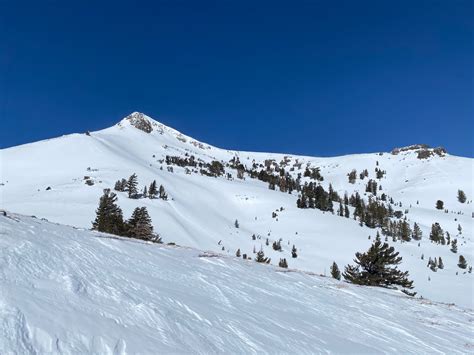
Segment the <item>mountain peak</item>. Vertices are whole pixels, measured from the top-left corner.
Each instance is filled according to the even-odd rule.
[[[159,123],[154,120],[150,117],[140,112],[133,112],[120,121],[117,125],[122,127],[126,125],[130,125],[134,127],[147,133],[151,133],[154,129]]]

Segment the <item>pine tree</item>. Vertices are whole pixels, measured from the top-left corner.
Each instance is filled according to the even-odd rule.
[[[279,267],[286,268],[288,268],[288,264],[286,258],[282,258],[284,259],[280,259],[279,263]]]
[[[161,185],[160,184],[159,191],[159,198],[163,200],[167,200],[168,198],[168,196],[163,186]]]
[[[241,256],[241,252],[240,249],[241,248],[237,249],[236,253],[236,257],[240,257]]]
[[[137,207],[133,212],[131,218],[127,221],[128,229],[128,235],[133,238],[141,239],[150,240],[154,239],[152,222],[147,210],[146,207]]]
[[[114,188],[116,191],[120,191],[121,192],[125,191],[127,184],[127,180],[123,179],[116,181]]]
[[[297,250],[295,246],[296,245],[293,245],[291,253],[292,253],[292,258],[297,258],[298,254],[297,256]]]
[[[281,244],[281,240],[277,240],[279,241],[274,241],[272,245],[272,248],[276,251],[281,251],[282,249]]]
[[[457,228],[460,236],[462,233],[462,228],[460,224],[458,224],[458,228]]]
[[[104,189],[103,194],[100,198],[98,210],[97,208],[96,212],[96,216],[95,220],[92,225],[92,229],[97,231],[109,233],[118,235],[122,235],[124,231],[124,227],[123,216],[122,211],[118,205],[116,204],[117,198],[116,194],[110,191],[110,189]]]
[[[436,205],[436,209],[440,210],[444,209],[444,202],[441,200],[437,200]]]
[[[432,225],[430,236],[430,240],[437,243],[443,242],[441,241],[444,240],[444,232],[440,226],[437,222],[433,224]]]
[[[444,264],[441,257],[439,257],[438,260],[438,268],[440,269],[444,269]]]
[[[150,199],[155,199],[158,194],[157,185],[155,179],[150,185],[148,191],[148,195]]]
[[[464,269],[468,268],[467,267],[467,263],[466,260],[463,255],[460,255],[459,258],[458,264],[457,264],[459,268]]]
[[[239,228],[240,225],[239,224],[238,220],[236,219],[234,223],[235,228]]]
[[[337,262],[333,262],[330,269],[331,275],[334,279],[340,280],[341,278],[341,274],[337,264],[335,263]]]
[[[348,175],[348,177],[349,183],[354,184],[356,180],[357,176],[357,172],[355,169],[351,171]]]
[[[457,197],[459,202],[461,203],[465,203],[467,199],[466,196],[466,195],[463,190],[458,190],[458,195]]]
[[[264,253],[262,249],[261,248],[259,252],[258,252],[255,261],[261,263],[269,263],[271,259],[267,258]]]
[[[344,210],[344,214],[345,218],[349,218],[350,216],[350,212],[347,204],[345,204]]]
[[[127,182],[127,189],[129,198],[136,198],[137,196],[138,191],[137,188],[138,183],[137,178],[137,176],[134,172],[129,178]]]
[[[143,190],[143,193],[142,194],[144,198],[148,197],[148,193],[147,186],[145,186]]]
[[[377,229],[376,234],[376,239],[374,240],[380,241],[381,239],[379,231]]]
[[[413,239],[417,240],[421,240],[422,238],[422,233],[421,229],[417,223],[415,221],[413,228],[413,235],[412,233]]]
[[[456,253],[457,253],[458,250],[457,245],[457,239],[454,239],[451,243],[451,252]]]
[[[403,272],[397,269],[397,265],[401,263],[402,259],[396,251],[386,243],[382,244],[382,241],[375,241],[366,253],[356,253],[355,266],[350,265],[346,266],[345,271],[343,275],[346,280],[352,283],[363,285],[386,287],[396,285],[411,289],[413,286],[413,281],[408,280],[408,272]]]
[[[402,240],[406,241],[410,241],[411,239],[411,233],[412,235],[411,229],[407,221],[405,220],[404,219],[401,223],[400,228],[400,236]]]

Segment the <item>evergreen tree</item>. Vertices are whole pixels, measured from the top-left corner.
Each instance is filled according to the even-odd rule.
[[[454,239],[451,243],[451,249],[450,249],[453,253],[457,253],[458,250],[457,245],[457,239]]]
[[[295,246],[296,245],[293,245],[292,249],[291,253],[292,251],[292,258],[297,258],[298,254],[297,256],[297,250]]]
[[[148,193],[147,186],[145,186],[143,190],[143,193],[142,194],[144,198],[148,197]]]
[[[261,263],[270,263],[270,259],[266,257],[262,249],[258,252],[255,261]]]
[[[158,191],[156,181],[154,180],[150,185],[148,191],[148,195],[150,199],[154,199],[158,195]]]
[[[117,181],[115,184],[114,189],[121,192],[125,191],[125,190],[127,186],[127,180],[122,178],[122,179]]]
[[[444,202],[441,200],[437,200],[436,204],[436,208],[439,210],[445,209],[444,208]]]
[[[402,259],[396,251],[386,243],[382,244],[382,241],[375,241],[366,253],[356,253],[355,266],[350,265],[346,266],[345,271],[343,275],[346,280],[352,283],[363,285],[386,287],[396,285],[411,289],[413,286],[413,281],[408,280],[408,272],[403,272],[397,269],[397,265],[401,263]]]
[[[239,228],[240,225],[239,224],[238,220],[236,219],[234,223],[235,228]]]
[[[92,225],[92,229],[97,231],[109,233],[117,235],[122,235],[124,231],[124,227],[123,216],[122,211],[118,205],[116,204],[117,198],[116,194],[110,191],[110,189],[104,189],[103,194],[100,198],[99,205],[96,211],[96,216],[95,220]]]
[[[164,185],[160,185],[159,190],[159,198],[163,200],[167,200],[168,198],[168,196],[163,186]]]
[[[439,257],[438,260],[438,268],[440,269],[444,269],[444,264],[441,257]]]
[[[370,179],[367,184],[366,187],[366,192],[370,192],[375,195],[376,195],[377,191],[377,182],[371,179]]]
[[[141,239],[150,240],[154,239],[152,222],[147,210],[146,207],[137,207],[133,212],[131,218],[127,221],[128,229],[128,235],[133,238]]]
[[[460,235],[462,234],[462,228],[460,224],[458,224],[458,228],[457,228]]]
[[[457,197],[459,202],[461,203],[465,203],[467,199],[466,196],[466,195],[463,190],[458,190],[458,195]]]
[[[344,214],[345,218],[349,218],[350,216],[350,214],[349,209],[347,204],[345,204],[344,210]]]
[[[236,257],[240,257],[241,256],[241,252],[240,249],[241,248],[237,249],[236,253]]]
[[[341,274],[337,264],[335,263],[337,262],[333,262],[330,269],[331,275],[334,278],[338,280],[342,279],[341,278]]]
[[[134,172],[129,178],[127,182],[127,189],[129,198],[136,198],[137,196],[138,191],[137,188],[138,183],[137,178],[137,176]]]
[[[411,229],[407,221],[405,220],[403,220],[400,225],[400,236],[402,240],[406,241],[410,241],[411,239],[411,233],[412,235]]]
[[[348,177],[349,183],[354,184],[356,180],[357,176],[357,172],[355,169],[351,171],[348,175]]]
[[[413,229],[413,235],[412,233],[413,239],[417,240],[421,240],[422,238],[422,233],[421,229],[417,223],[415,221]]]
[[[437,222],[433,224],[432,225],[430,236],[430,240],[434,242],[439,243],[443,241],[444,239],[444,232],[440,226]]]
[[[281,251],[282,249],[281,244],[281,240],[277,240],[279,241],[274,241],[272,247],[273,249],[277,251]]]
[[[467,264],[466,260],[463,255],[460,255],[459,258],[458,264],[457,264],[459,268],[465,269],[467,268]]]
[[[279,263],[279,267],[286,268],[288,268],[288,264],[286,258],[282,258],[284,259],[280,259]]]

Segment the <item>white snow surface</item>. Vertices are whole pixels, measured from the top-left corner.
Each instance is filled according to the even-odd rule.
[[[286,170],[294,167],[293,175],[304,172],[305,166],[319,167],[324,178],[322,184],[327,191],[330,182],[339,194],[358,192],[366,199],[365,187],[368,177],[350,185],[346,176],[352,169],[369,171],[369,177],[375,179],[375,167],[386,170],[386,174],[379,182],[384,192],[402,204],[401,211],[408,209],[407,218],[411,225],[417,221],[424,233],[422,242],[392,243],[403,259],[400,269],[409,271],[418,296],[473,309],[473,274],[457,267],[459,255],[464,255],[469,265],[473,265],[473,159],[448,155],[419,160],[413,151],[402,152],[397,155],[386,153],[361,154],[327,158],[225,150],[200,142],[139,113],[134,113],[114,126],[88,135],[76,134],[0,150],[0,208],[82,228],[90,228],[103,188],[113,188],[115,181],[136,172],[141,189],[155,180],[164,186],[170,196],[170,200],[128,199],[125,192],[118,192],[118,202],[128,219],[135,207],[146,206],[152,218],[155,229],[162,236],[165,243],[174,242],[180,245],[234,256],[237,249],[253,257],[253,250],[262,248],[274,265],[285,256],[291,268],[329,275],[329,267],[335,260],[341,269],[353,260],[355,252],[367,250],[374,238],[377,230],[359,226],[352,218],[348,219],[313,209],[298,209],[296,205],[297,193],[290,194],[269,190],[267,184],[247,176],[244,180],[237,179],[235,170],[226,168],[236,179],[230,180],[185,173],[185,169],[173,165],[174,173],[168,172],[166,164],[159,161],[167,155],[178,156],[192,155],[207,162],[215,159],[225,162],[236,156],[249,168],[254,161],[259,164],[271,158],[278,163],[286,158],[288,162]],[[442,228],[458,241],[458,254],[452,253],[449,246],[430,243],[428,236],[433,222],[439,222]],[[434,273],[427,266],[428,257],[442,257],[445,268]],[[150,134],[138,129],[131,124],[136,118],[147,119],[153,130]],[[463,204],[457,201],[457,189],[465,190],[468,201]],[[282,239],[283,252],[273,251],[271,242]],[[435,209],[437,199],[443,200],[448,213]],[[291,248],[294,243],[298,249],[298,259],[291,258]],[[85,184],[84,176],[89,176],[95,183],[92,187]],[[272,218],[272,212],[284,207],[277,218]],[[237,218],[241,228],[233,227]],[[457,229],[459,223],[463,229],[461,235]],[[252,241],[251,234],[259,237]],[[269,238],[269,247],[264,243]],[[297,162],[303,164],[299,170]]]
[[[79,229],[8,212],[6,216],[0,215],[0,354],[96,354],[231,353],[290,353],[294,354],[317,353],[444,353],[448,354],[473,353],[473,312],[453,305],[436,303],[423,299],[409,297],[398,291],[352,285],[329,278],[240,259],[231,256],[200,252],[195,249],[154,244]]]

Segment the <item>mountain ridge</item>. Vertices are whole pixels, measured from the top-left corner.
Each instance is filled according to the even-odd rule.
[[[204,142],[185,134],[169,125],[163,123],[140,111],[134,111],[123,118],[116,123],[110,126],[93,131],[87,131],[82,133],[78,132],[73,132],[59,136],[42,139],[37,141],[24,143],[14,146],[2,148],[2,150],[19,147],[25,145],[57,139],[70,136],[96,133],[99,132],[109,130],[117,126],[123,128],[130,126],[137,128],[129,121],[139,116],[146,121],[149,121],[152,126],[157,128],[158,132],[161,134],[167,132],[179,137],[181,136],[187,140],[191,140],[206,146],[231,152],[240,153],[251,153],[266,154],[283,155],[296,156],[310,158],[318,157],[323,159],[326,158],[333,158],[357,155],[388,153],[395,154],[416,151],[423,148],[427,149],[431,151],[436,150],[442,150],[445,155],[455,156],[461,158],[474,159],[471,157],[450,154],[443,146],[434,147],[424,144],[410,144],[403,146],[395,147],[389,150],[383,151],[360,152],[356,152],[340,155],[326,155],[322,156],[292,153],[264,151],[244,151],[236,149],[230,149],[222,147],[218,147]]]

